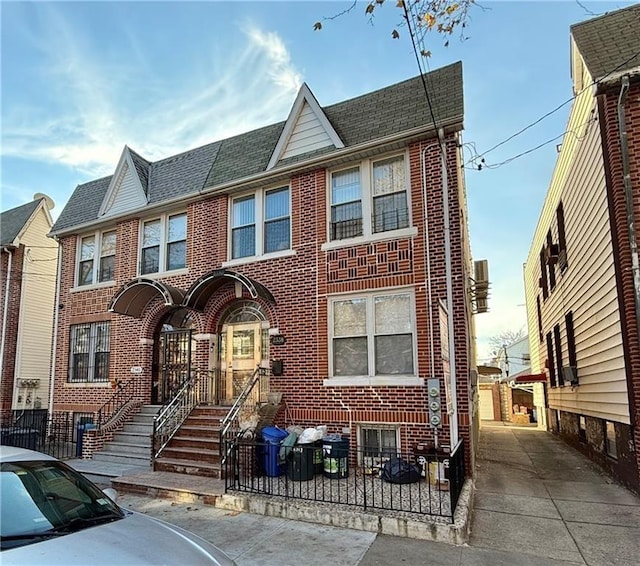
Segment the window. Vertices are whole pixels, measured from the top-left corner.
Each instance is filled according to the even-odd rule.
[[[539,284],[542,290],[543,295],[543,299],[548,298],[549,293],[547,281],[547,275],[546,262],[545,251],[544,246],[540,253],[540,258],[541,276],[539,282]]]
[[[552,251],[554,245],[553,242],[551,231],[547,232],[546,247],[546,255],[545,262],[548,268],[549,286],[552,291],[555,287],[556,283],[555,264],[549,258]]]
[[[558,251],[559,249],[558,264],[562,274],[568,266],[566,245],[565,224],[564,211],[562,202],[560,202],[556,211],[556,215],[558,234]]]
[[[587,441],[586,423],[586,419],[585,416],[581,415],[579,417],[579,439],[581,443],[586,443]]]
[[[263,255],[290,249],[291,243],[290,192],[289,187],[281,187],[233,199],[231,215],[231,258],[236,259]]]
[[[186,250],[187,216],[185,212],[177,215],[164,215],[160,218],[144,222],[142,230],[142,240],[140,264],[140,274],[155,273],[180,269],[186,267]]]
[[[612,458],[617,459],[617,448],[616,437],[615,424],[610,421],[604,421],[605,450],[607,455]]]
[[[555,350],[556,362],[558,385],[563,387],[564,381],[562,367],[563,367],[562,360],[562,346],[561,341],[560,326],[556,325],[554,328],[554,334]]]
[[[364,465],[366,471],[372,471],[386,461],[398,455],[398,429],[389,426],[363,425],[359,428],[359,433],[360,452],[363,458],[362,464]]]
[[[331,339],[332,345],[332,370],[335,377],[349,376],[414,375],[414,324],[412,318],[412,296],[408,294],[385,294],[381,293],[360,297],[336,299],[331,303],[332,313]]]
[[[405,228],[409,227],[409,209],[407,199],[407,176],[404,155],[376,161],[366,160],[356,167],[332,172],[330,183],[330,240],[340,240]]]
[[[543,336],[542,315],[541,310],[540,297],[538,296],[536,297],[537,309],[537,320],[539,336],[539,341],[542,342],[543,340]]]
[[[70,328],[69,382],[106,382],[109,378],[110,327],[108,320],[102,322],[73,325]]]
[[[547,358],[547,366],[549,371],[550,379],[550,383],[551,387],[557,387],[557,379],[554,360],[553,341],[551,331],[546,336]]]
[[[567,336],[568,361],[570,367],[576,368],[574,374],[574,380],[577,384],[577,359],[573,315],[572,311],[569,311],[565,316],[565,324]]]
[[[102,282],[113,281],[115,277],[116,230],[105,232],[100,232],[87,236],[81,238],[80,245],[77,278],[78,286],[89,285]]]

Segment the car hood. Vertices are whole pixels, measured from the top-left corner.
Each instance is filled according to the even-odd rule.
[[[178,527],[138,513],[124,510],[125,518],[109,523],[92,527],[67,535],[3,551],[0,556],[3,566],[17,565],[39,565],[56,566],[89,565],[94,566],[105,565],[170,565],[183,564],[191,566],[202,565],[232,566],[236,564],[220,550],[203,539]]]

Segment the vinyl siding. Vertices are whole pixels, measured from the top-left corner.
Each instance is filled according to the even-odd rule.
[[[333,143],[322,125],[309,105],[305,102],[295,125],[290,136],[285,150],[282,155],[281,159],[284,159],[325,147],[333,145]]]
[[[21,240],[27,250],[23,266],[23,275],[16,358],[13,409],[33,409],[36,398],[40,399],[42,409],[48,407],[53,322],[57,261],[57,245],[55,241],[46,237],[51,225],[44,211],[40,209],[29,225]],[[38,387],[34,390],[19,387],[21,379],[39,379]],[[28,397],[31,401],[30,405],[25,402]],[[18,402],[19,395],[23,398]]]
[[[535,298],[540,296],[543,336],[552,331],[555,325],[561,325],[562,365],[568,365],[568,352],[565,313],[573,311],[579,386],[548,387],[549,407],[629,424],[628,399],[612,243],[600,133],[595,103],[591,90],[587,89],[576,98],[570,116],[567,130],[535,234],[525,268],[525,281],[532,367],[533,372],[544,371],[547,352],[545,341],[539,342]],[[568,267],[562,275],[556,266],[556,285],[545,301],[537,282],[541,274],[539,255],[550,228],[554,243],[558,242],[556,210],[561,201],[564,209]],[[584,75],[582,82],[589,85],[591,78]]]
[[[112,193],[110,201],[107,206],[105,214],[110,216],[124,213],[141,207],[146,205],[146,200],[134,167],[130,166],[128,159],[123,164],[118,180],[119,184]]]

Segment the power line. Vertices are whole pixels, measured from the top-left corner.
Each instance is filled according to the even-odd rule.
[[[622,68],[639,56],[640,56],[640,51],[636,51],[632,56],[604,75],[583,88],[571,97],[556,107],[531,123],[489,149],[471,159],[467,164],[482,158],[499,147],[500,147],[539,123],[556,112],[575,99],[586,90],[587,90],[601,83],[608,77]]]

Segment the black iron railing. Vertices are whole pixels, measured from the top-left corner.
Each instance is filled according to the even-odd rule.
[[[127,381],[116,381],[114,394],[110,398],[110,399],[101,406],[96,413],[96,422],[94,423],[99,430],[103,428],[111,422],[116,420],[122,415],[124,415],[133,408],[142,405],[142,401],[138,394],[139,388],[139,380],[130,377]]]
[[[48,412],[47,410],[15,411],[13,423],[3,423],[0,433],[0,444],[39,451],[60,459],[67,459],[79,457],[79,442],[81,451],[82,434],[86,423],[91,423],[94,417],[93,413]]]
[[[433,453],[427,454],[402,453],[378,455],[368,449],[364,450],[349,448],[348,443],[338,444],[322,441],[312,444],[285,447],[275,444],[239,441],[227,443],[228,457],[224,465],[226,490],[324,503],[358,507],[364,510],[382,510],[403,513],[444,517],[452,521],[465,478],[463,442],[460,442],[452,454]]]
[[[250,413],[257,411],[257,407],[264,401],[268,390],[268,374],[265,368],[257,367],[251,377],[244,386],[229,412],[221,422],[220,431],[220,447],[225,449],[222,455],[222,465],[226,465],[226,460],[241,432],[240,427],[240,417],[243,412]]]

